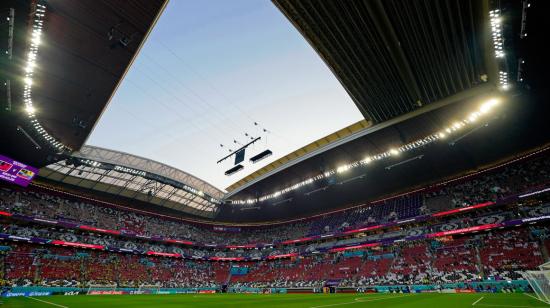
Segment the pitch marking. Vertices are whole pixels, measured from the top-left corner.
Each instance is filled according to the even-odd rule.
[[[28,297],[26,298],[41,302],[52,305],[64,308],[69,308],[69,307],[58,304],[51,302],[47,302],[49,301],[42,300],[32,297]]]
[[[527,308],[532,307],[534,306],[523,306],[509,305],[493,304],[480,304],[477,306],[482,306],[499,307],[523,307]]]
[[[368,302],[383,300],[389,300],[404,297],[410,296],[413,294],[408,294],[410,295],[405,295],[393,297],[387,297],[370,299],[362,300],[356,300],[352,302],[339,303],[326,305],[314,306],[309,307],[311,308],[315,308],[328,307],[353,304]]]
[[[482,300],[485,298],[483,296],[481,297],[473,303],[472,302],[472,306],[474,306]]]

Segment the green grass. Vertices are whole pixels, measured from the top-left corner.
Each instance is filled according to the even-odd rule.
[[[424,294],[275,294],[271,295],[249,294],[206,294],[158,295],[131,295],[57,296],[26,298],[22,297],[4,299],[4,304],[0,306],[13,308],[24,307],[32,308],[37,307],[51,308],[58,307],[83,308],[92,307],[123,308],[136,307],[236,307],[240,308],[251,307],[282,307],[286,308],[299,307],[382,307],[416,307],[420,308],[473,307],[485,308],[494,307],[550,307],[544,303],[524,294],[446,294],[426,293]],[[34,299],[50,302],[48,303],[41,302]]]

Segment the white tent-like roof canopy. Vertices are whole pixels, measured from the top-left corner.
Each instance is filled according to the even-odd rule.
[[[40,176],[56,181],[81,187],[140,200],[199,216],[212,217],[221,203],[224,193],[212,185],[186,172],[158,162],[126,153],[93,146],[84,146],[70,158],[49,165],[40,171]]]

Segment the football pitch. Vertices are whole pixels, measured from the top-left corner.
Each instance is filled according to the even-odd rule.
[[[117,295],[75,296],[21,297],[4,299],[4,303],[0,307],[8,307],[12,308],[21,307],[67,308],[106,307],[110,308],[125,307],[241,307],[303,307],[316,308],[344,306],[349,307],[416,307],[427,308],[434,307],[438,308],[449,307],[550,307],[550,306],[536,299],[530,294],[485,294],[481,293],[473,294],[449,294],[425,293],[423,294],[273,294],[269,295],[251,294],[193,294],[171,295]]]

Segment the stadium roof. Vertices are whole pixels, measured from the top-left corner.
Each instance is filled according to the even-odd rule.
[[[77,1],[48,0],[22,1],[9,0],[1,2],[2,12],[13,12],[13,17],[8,19],[13,27],[10,37],[9,58],[2,58],[2,80],[8,80],[6,89],[2,88],[2,98],[8,97],[8,103],[2,106],[0,126],[4,140],[0,145],[0,152],[40,168],[57,159],[56,154],[62,151],[68,152],[80,149],[135,57],[165,5],[167,0],[127,1],[89,0]]]
[[[223,192],[211,185],[185,172],[158,162],[133,155],[112,150],[89,146],[84,146],[80,151],[73,154],[71,158],[50,165],[40,170],[40,176],[50,180],[117,195],[149,202],[153,204],[178,210],[190,214],[210,217],[216,212],[223,196]]]

